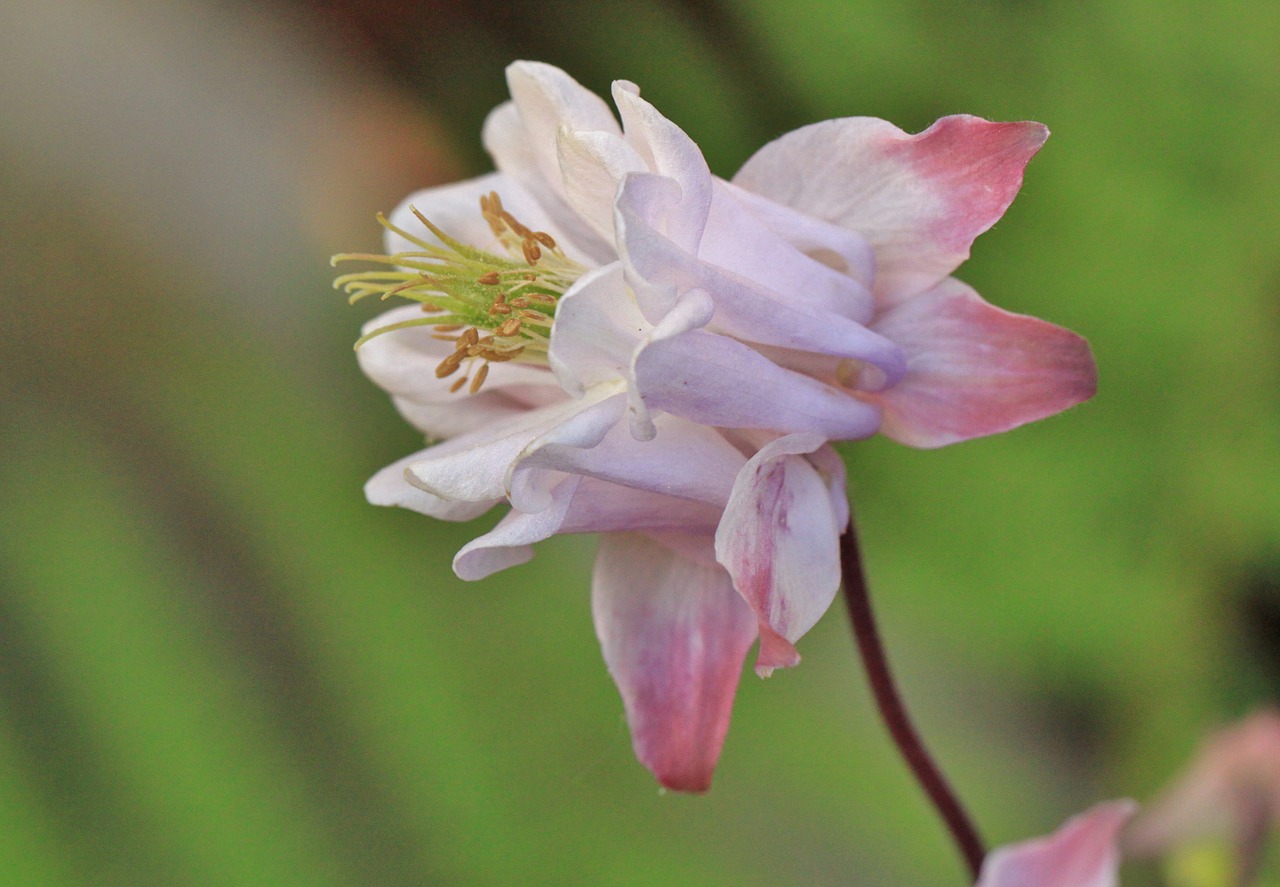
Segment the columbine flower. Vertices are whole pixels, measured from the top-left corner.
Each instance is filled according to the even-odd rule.
[[[916,137],[867,117],[836,120],[798,130],[766,146],[729,182],[713,177],[696,145],[624,81],[613,86],[621,127],[606,104],[556,68],[520,61],[507,70],[513,100],[490,114],[483,136],[498,173],[414,195],[387,220],[388,256],[368,256],[388,268],[338,278],[354,298],[376,294],[414,301],[370,323],[358,352],[363,369],[390,393],[403,416],[440,443],[384,469],[365,487],[370,500],[453,520],[467,520],[506,500],[513,508],[494,530],[462,548],[453,562],[459,576],[473,580],[529,559],[533,543],[559,532],[604,532],[593,581],[593,609],[606,661],[622,693],[638,756],[666,786],[694,791],[707,787],[725,732],[742,660],[758,635],[760,674],[800,661],[793,645],[826,610],[839,585],[838,537],[848,523],[843,466],[826,441],[864,438],[880,431],[911,446],[934,446],[1001,431],[1060,411],[1092,395],[1095,371],[1086,343],[1068,330],[992,307],[949,274],[967,255],[971,241],[1000,217],[1020,186],[1023,167],[1048,135],[1041,125],[949,116]]]
[[[1125,836],[1125,853],[1135,856],[1171,855],[1176,865],[1187,851],[1193,853],[1210,842],[1228,845],[1231,857],[1218,864],[1220,883],[1249,884],[1255,879],[1269,833],[1280,820],[1280,711],[1261,711],[1209,738],[1186,771],[1132,823]]]
[[[1070,820],[1052,835],[996,849],[985,860],[976,887],[1117,887],[1120,858],[1117,841],[1121,829],[1137,807],[1130,801],[1115,801],[1102,804]]]

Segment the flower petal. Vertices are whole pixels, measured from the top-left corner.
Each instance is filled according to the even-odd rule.
[[[502,499],[496,498],[471,501],[461,501],[443,498],[412,485],[406,478],[406,471],[409,466],[430,455],[432,450],[428,449],[403,458],[377,472],[366,484],[364,488],[367,500],[374,505],[403,507],[429,516],[452,521],[467,521],[479,516],[489,510]]]
[[[643,337],[653,329],[641,313],[626,283],[620,263],[616,263],[590,271],[577,281],[558,302],[547,359],[562,388],[578,398],[590,387],[628,377],[633,353]]]
[[[631,174],[624,182],[617,200],[618,249],[631,285],[643,314],[655,323],[671,308],[677,296],[695,287],[709,293],[716,307],[712,324],[717,330],[750,342],[827,354],[858,360],[877,368],[885,384],[895,381],[906,368],[899,347],[847,317],[788,300],[785,296],[690,255],[661,233],[661,223],[678,200],[678,189],[667,179],[644,174]]]
[[[532,545],[556,534],[651,531],[703,538],[711,535],[722,510],[706,503],[629,488],[587,477],[563,476],[551,492],[551,504],[540,512],[528,513],[513,509],[494,529],[464,546],[454,558],[454,571],[463,580],[477,580],[509,567],[527,562],[533,555]]]
[[[876,255],[876,295],[891,302],[923,291],[948,275],[967,258],[973,240],[998,220],[1020,189],[1024,167],[1045,141],[1049,130],[1034,122],[996,123],[965,115],[943,117],[921,134],[909,135],[883,120],[856,117],[822,122],[789,133],[760,149],[733,178],[733,183],[777,202],[860,232],[870,240]]]
[[[637,534],[608,534],[601,539],[593,580],[593,613],[605,660],[622,696],[637,758],[669,789],[704,792],[709,787],[727,729],[743,661],[755,637],[755,619],[730,584],[728,575],[718,568],[700,566]]]
[[[616,135],[595,131],[574,131],[563,125],[557,133],[557,151],[567,200],[606,242],[613,239],[613,203],[619,183],[627,173],[645,170],[644,162],[628,142]]]
[[[1120,858],[1117,842],[1118,832],[1137,808],[1132,801],[1116,801],[1101,804],[1070,820],[1053,835],[999,848],[989,854],[984,862],[976,887],[1117,887]]]
[[[862,439],[875,433],[881,419],[878,409],[834,387],[783,368],[743,344],[723,336],[696,330],[651,343],[634,360],[635,383],[649,409],[666,411],[701,424],[731,428],[767,429],[783,432],[813,431],[833,440]]]
[[[486,426],[472,433],[458,436],[425,451],[418,460],[408,465],[405,475],[412,484],[442,499],[475,502],[504,498],[507,494],[506,483],[510,468],[524,448],[535,439],[593,406],[596,401],[568,401],[526,412],[509,420]]]
[[[698,252],[698,258],[785,296],[788,304],[843,317],[863,325],[872,318],[875,306],[870,289],[851,276],[838,271],[806,254],[759,219],[741,197],[750,197],[756,207],[770,202],[726,183],[717,181],[707,230]],[[822,224],[814,219],[809,227],[814,228]]]
[[[874,323],[874,329],[903,346],[908,362],[907,376],[889,390],[861,396],[884,407],[883,434],[914,447],[929,448],[1001,432],[1060,412],[1093,396],[1096,385],[1096,368],[1087,342],[1075,333],[1033,317],[1006,312],[985,302],[970,287],[951,277],[928,292],[902,303]]]
[[[712,177],[704,157],[695,142],[681,129],[664,116],[651,104],[640,97],[638,87],[626,81],[615,81],[612,93],[624,125],[625,136],[645,162],[650,171],[673,180],[680,188],[679,211],[670,214],[665,232],[681,249],[696,253],[710,209],[712,197]]]
[[[539,508],[552,476],[562,473],[588,476],[630,488],[700,501],[720,507],[727,502],[739,469],[746,461],[742,454],[714,429],[668,415],[657,418],[655,438],[641,442],[631,435],[625,425],[618,423],[623,405],[621,397],[602,402],[580,418],[608,409],[612,411],[586,433],[574,423],[565,423],[530,444],[512,470],[509,486],[512,504],[529,511]],[[604,428],[604,421],[613,421],[612,427]]]
[[[838,538],[847,519],[847,505],[840,507],[833,503],[832,486],[840,488],[835,500],[843,500],[843,465],[834,477],[824,478],[806,456],[823,447],[824,439],[817,434],[793,434],[778,439],[762,448],[741,470],[716,534],[716,557],[733,578],[734,586],[758,616],[761,645],[755,670],[765,677],[775,668],[798,665],[799,657],[792,644],[807,632],[827,610],[839,587],[841,577]],[[836,465],[827,459],[826,465],[834,469]]]

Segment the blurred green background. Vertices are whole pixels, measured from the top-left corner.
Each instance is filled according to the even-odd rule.
[[[505,94],[502,69],[514,57],[556,62],[598,92],[625,77],[702,144],[714,171],[727,176],[764,141],[816,119],[866,113],[917,131],[947,112],[1044,121],[1054,132],[1015,204],[958,274],[995,303],[1072,327],[1092,340],[1100,368],[1100,395],[1069,414],[993,439],[922,453],[877,440],[845,447],[881,626],[918,721],[991,843],[1041,834],[1098,799],[1151,796],[1189,758],[1203,732],[1278,697],[1280,672],[1280,4],[1132,0],[927,2],[478,2],[126,0],[10,0],[0,12],[0,248],[6,328],[0,346],[0,883],[7,885],[962,885],[961,864],[876,721],[838,609],[802,641],[803,666],[763,682],[746,676],[714,789],[704,797],[663,796],[632,755],[619,701],[600,660],[587,606],[592,539],[553,539],[530,565],[472,585],[451,576],[451,553],[481,530],[365,505],[360,486],[373,471],[421,444],[360,373],[349,348],[364,317],[329,287],[328,254],[378,246],[374,216],[414,188],[487,170],[478,126]],[[1125,884],[1157,884],[1153,866],[1132,865]]]

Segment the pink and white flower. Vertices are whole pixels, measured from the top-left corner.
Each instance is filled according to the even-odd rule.
[[[489,115],[483,135],[498,172],[413,195],[391,216],[386,258],[393,269],[339,277],[354,297],[395,293],[421,304],[395,309],[369,325],[359,353],[362,368],[391,395],[402,415],[438,443],[379,472],[365,488],[371,503],[407,507],[444,520],[468,520],[505,501],[512,510],[494,529],[461,549],[453,563],[458,576],[474,580],[530,559],[532,544],[559,532],[603,532],[593,583],[593,610],[606,661],[622,693],[638,756],[669,788],[705,790],[720,750],[744,657],[758,637],[757,672],[798,663],[794,644],[826,610],[839,586],[838,538],[849,522],[842,462],[827,441],[863,439],[878,431],[911,446],[932,447],[1002,431],[1058,412],[1092,396],[1096,374],[1086,342],[1066,329],[994,308],[950,274],[1014,199],[1026,164],[1048,135],[1041,125],[948,116],[914,137],[878,119],[850,118],[804,127],[762,148],[730,182],[712,176],[696,144],[623,81],[612,88],[622,125],[604,102],[554,67],[521,61],[507,69],[512,99]]]

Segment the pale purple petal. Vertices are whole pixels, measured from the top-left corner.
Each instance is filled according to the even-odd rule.
[[[455,401],[421,403],[409,398],[393,395],[392,402],[399,414],[411,425],[424,433],[429,442],[445,440],[474,432],[493,424],[512,420],[532,409],[565,399],[563,391],[547,386],[521,389],[514,387],[491,391],[482,391],[475,395],[459,394]],[[542,392],[550,392],[553,397],[541,398]]]
[[[720,427],[766,429],[787,432],[813,431],[833,440],[861,439],[874,434],[880,423],[879,409],[839,389],[780,367],[747,346],[726,337],[696,330],[649,344],[636,358],[634,366],[636,384],[648,408],[670,412],[696,422]]]
[[[708,790],[726,732],[743,662],[756,634],[755,617],[735,592],[725,571],[688,561],[639,534],[609,534],[602,537],[593,580],[593,614],[605,661],[622,695],[636,755],[668,789],[697,792]]]
[[[512,471],[509,486],[512,503],[528,511],[540,508],[543,495],[557,473],[569,473],[596,478],[626,487],[695,500],[722,507],[727,502],[739,469],[746,461],[744,456],[714,429],[668,415],[657,418],[655,438],[642,442],[633,437],[625,425],[617,422],[622,410],[621,398],[613,398],[579,416],[582,420],[598,413],[602,420],[597,424],[565,423],[529,445]],[[589,426],[591,434],[583,433]]]
[[[764,677],[777,667],[791,667],[800,661],[792,644],[807,632],[827,610],[839,587],[841,575],[838,541],[847,511],[833,504],[832,483],[843,482],[842,467],[836,477],[824,478],[807,455],[823,447],[824,437],[814,434],[793,434],[776,440],[762,448],[741,470],[716,534],[716,558],[731,574],[735,586],[759,619],[761,647],[755,670]],[[827,467],[834,468],[834,463],[824,460]]]
[[[558,302],[547,360],[562,388],[579,398],[591,386],[629,377],[633,353],[641,339],[653,329],[640,312],[626,283],[619,262],[589,272],[577,281]]]
[[[431,455],[432,450],[428,449],[403,458],[377,472],[366,484],[364,489],[367,500],[373,505],[401,507],[440,519],[455,521],[468,521],[484,513],[503,500],[496,497],[485,500],[465,501],[446,499],[421,489],[409,483],[405,473],[409,466]]]
[[[677,295],[696,288],[706,291],[715,303],[714,329],[744,340],[767,345],[811,351],[858,360],[878,368],[885,384],[891,384],[905,369],[902,353],[895,344],[847,317],[789,301],[785,295],[766,290],[762,285],[695,258],[660,233],[662,220],[678,200],[678,191],[668,179],[633,173],[624,181],[617,203],[618,248],[631,286],[644,315],[655,322],[671,309]]]
[[[696,252],[707,219],[712,197],[712,177],[700,149],[686,133],[665,117],[651,104],[640,97],[638,87],[626,81],[616,81],[613,86],[613,96],[623,121],[626,137],[646,163],[649,170],[674,181],[680,189],[679,211],[669,214],[664,232],[682,249],[692,253]]]
[[[927,448],[998,433],[1060,412],[1093,396],[1096,385],[1096,368],[1087,342],[1075,333],[1033,317],[1009,313],[986,303],[968,286],[951,277],[926,293],[903,302],[875,322],[874,328],[901,345],[908,358],[908,375],[893,388],[863,397],[884,407],[882,433],[902,443]]]
[[[1117,842],[1119,831],[1137,808],[1132,801],[1116,801],[1101,804],[1070,820],[1053,835],[999,848],[990,853],[984,862],[976,887],[1117,887],[1120,858]]]
[[[821,122],[789,133],[760,149],[733,178],[735,184],[787,206],[858,231],[869,239],[876,254],[876,295],[890,302],[923,291],[948,275],[967,258],[973,240],[998,220],[1020,189],[1025,165],[1046,140],[1049,131],[1037,122],[993,123],[969,115],[945,116],[921,134],[911,135],[880,119],[850,118]]]
[[[713,533],[722,508],[697,501],[623,487],[593,478],[562,475],[552,490],[550,504],[540,512],[528,513],[513,509],[494,529],[464,546],[454,559],[454,570],[459,577],[468,580],[480,579],[506,568],[527,562],[533,555],[532,545],[556,534],[650,531],[706,540]]]
[[[806,255],[840,273],[850,277],[869,290],[875,279],[875,255],[869,241],[855,230],[826,221],[817,217],[788,207],[729,182],[717,179],[716,188],[732,195],[740,205],[776,234]]]
[[[752,197],[756,206],[770,202],[723,182],[717,182],[708,225],[697,254],[700,259],[785,296],[788,304],[817,312],[837,315],[862,324],[871,320],[875,306],[873,296],[865,284],[809,256],[763,222],[749,209],[742,198]]]

